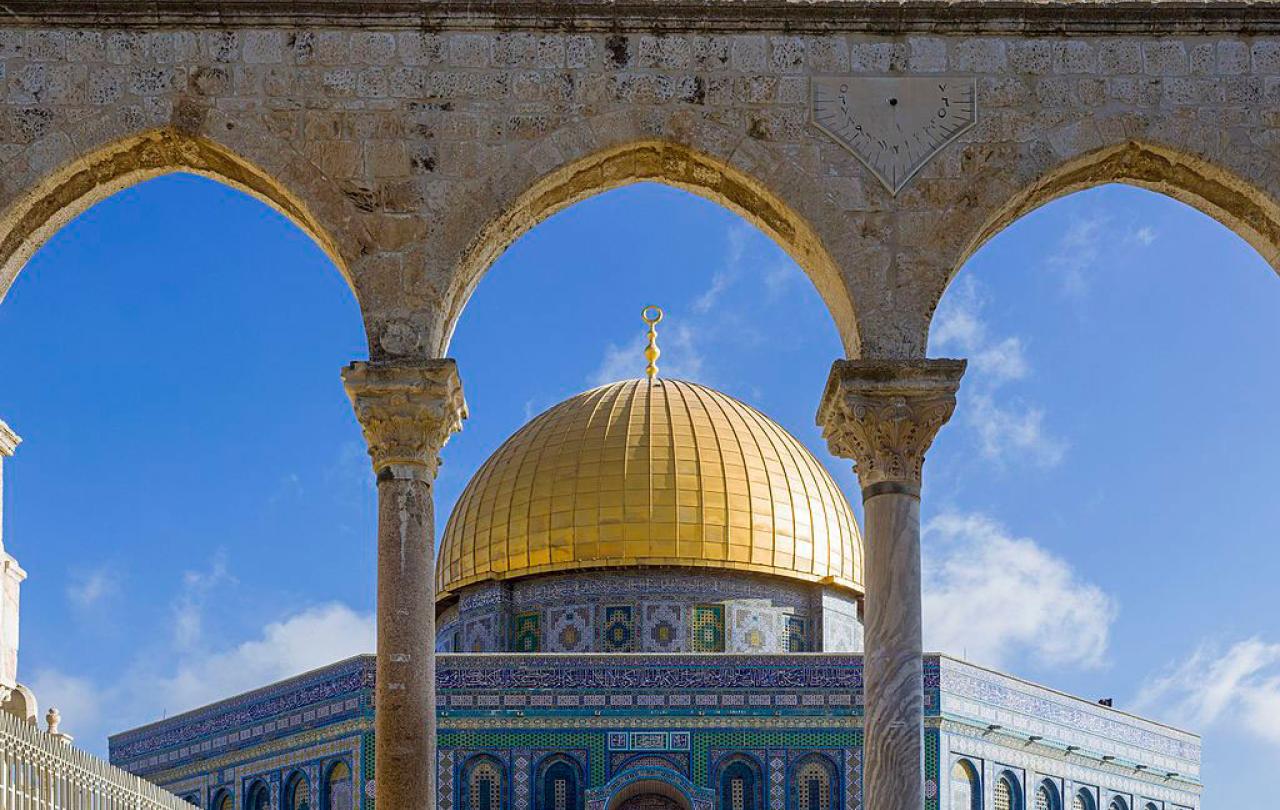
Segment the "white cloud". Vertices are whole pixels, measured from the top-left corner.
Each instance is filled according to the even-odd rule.
[[[1068,563],[1027,538],[1014,537],[1000,524],[981,514],[944,514],[928,522],[924,531],[923,609],[926,646],[1000,669],[1024,655],[1042,665],[1094,668],[1104,663],[1116,607],[1112,599],[1094,584],[1084,581]]]
[[[1017,401],[1002,405],[989,393],[975,392],[966,398],[964,409],[965,422],[976,432],[982,455],[999,463],[1014,455],[1046,468],[1057,466],[1064,458],[1067,446],[1064,441],[1049,434],[1044,427],[1044,411],[1040,408],[1026,405]]]
[[[107,735],[175,714],[355,655],[374,651],[375,631],[373,615],[356,612],[342,603],[332,602],[303,609],[266,624],[255,637],[223,649],[200,648],[187,650],[155,649],[140,651],[116,678],[103,682],[51,668],[36,672],[31,685],[43,709],[56,706],[62,714],[64,730],[77,736],[77,744],[92,751],[103,752]]]
[[[157,676],[152,686],[155,696],[152,702],[171,712],[182,711],[361,653],[374,650],[374,621],[371,615],[357,613],[344,604],[333,602],[306,609],[265,625],[257,637],[231,648],[184,661],[172,673]]]
[[[1171,667],[1162,674],[1147,681],[1136,700],[1138,711],[1159,715],[1177,724],[1203,729],[1215,726],[1228,726],[1245,732],[1280,748],[1280,643],[1268,643],[1256,637],[1233,644],[1225,653],[1218,644],[1204,644],[1184,661]]]
[[[1027,376],[1030,370],[1021,339],[1017,337],[1007,337],[1002,340],[982,346],[969,357],[975,371],[996,382],[1021,379]]]
[[[66,588],[66,595],[73,606],[85,610],[92,609],[119,592],[119,574],[110,566],[103,566],[92,570],[77,572],[71,575],[71,580]]]
[[[1063,291],[1070,295],[1079,296],[1087,292],[1089,287],[1089,270],[1097,263],[1103,243],[1110,238],[1105,227],[1107,221],[1103,216],[1073,219],[1045,261],[1046,267],[1058,276]]]
[[[173,640],[179,649],[187,649],[195,646],[202,641],[204,608],[207,598],[219,588],[235,582],[234,577],[229,573],[224,550],[219,550],[215,555],[207,571],[185,571],[182,578],[182,592],[171,608],[173,620]]]
[[[1027,378],[1032,372],[1023,340],[1016,336],[994,337],[982,313],[985,303],[979,285],[969,276],[958,281],[940,305],[931,332],[931,350],[938,352],[953,351],[970,358],[970,370],[962,387],[958,415],[974,431],[983,456],[998,463],[1020,458],[1042,467],[1051,467],[1061,463],[1067,448],[1066,442],[1052,435],[1045,424],[1045,413],[1042,408],[999,394],[1006,384]]]
[[[1129,240],[1143,247],[1147,247],[1154,243],[1157,236],[1156,231],[1150,226],[1141,226],[1133,230],[1129,235]]]

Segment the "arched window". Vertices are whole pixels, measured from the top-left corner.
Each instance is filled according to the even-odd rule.
[[[835,773],[833,765],[825,756],[811,756],[802,761],[795,771],[795,783],[793,787],[795,795],[795,810],[834,810],[838,807]]]
[[[760,794],[761,784],[758,765],[748,757],[737,755],[722,762],[719,769],[717,798],[719,810],[761,810],[762,803]]]
[[[981,810],[982,804],[981,799],[982,795],[980,779],[976,768],[969,760],[961,759],[954,763],[951,773],[951,810]]]
[[[1092,793],[1088,789],[1082,788],[1075,793],[1072,803],[1072,810],[1095,810],[1096,806]]]
[[[289,778],[285,794],[285,810],[311,810],[310,791],[310,786],[305,776],[301,773],[296,773]]]
[[[1017,778],[1010,772],[1006,771],[1000,775],[997,779],[993,796],[993,804],[994,810],[1024,810]]]
[[[464,770],[461,786],[462,799],[460,810],[503,810],[503,767],[498,761],[490,757],[477,757],[470,762]]]
[[[1051,780],[1044,780],[1038,787],[1035,794],[1034,803],[1034,810],[1061,810],[1061,803],[1059,799],[1059,794],[1056,786]]]
[[[252,783],[247,793],[246,810],[271,810],[270,790],[264,781],[259,780]]]
[[[1144,810],[1159,810],[1159,807],[1153,802],[1147,802],[1144,807]]]
[[[234,804],[232,794],[224,790],[216,796],[211,806],[215,810],[233,810]]]
[[[326,803],[323,810],[352,810],[354,793],[351,769],[345,761],[339,760],[330,765],[325,776],[325,783],[324,798]]]
[[[1122,797],[1116,796],[1111,801],[1108,807],[1108,810],[1128,810],[1128,806],[1126,801]]]
[[[536,801],[538,810],[582,810],[582,795],[580,770],[576,763],[566,757],[556,756],[544,762],[541,768],[541,777]]]

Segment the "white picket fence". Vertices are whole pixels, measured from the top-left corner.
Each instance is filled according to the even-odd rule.
[[[0,711],[0,810],[193,810],[192,805],[145,780],[60,741],[31,724],[6,712]]]

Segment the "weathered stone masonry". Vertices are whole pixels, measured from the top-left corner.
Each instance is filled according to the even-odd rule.
[[[481,275],[508,244],[549,214],[600,191],[643,179],[694,191],[737,212],[775,238],[807,272],[826,303],[854,363],[837,365],[832,380],[857,394],[853,407],[823,407],[827,436],[879,435],[875,446],[838,442],[859,464],[866,500],[879,504],[865,540],[880,555],[879,591],[869,591],[867,653],[868,750],[877,753],[866,788],[873,810],[915,809],[920,790],[917,669],[920,662],[917,594],[919,473],[936,422],[905,412],[901,394],[950,398],[963,365],[923,363],[931,314],[950,280],[976,248],[1022,214],[1062,194],[1108,182],[1124,182],[1166,193],[1219,219],[1280,266],[1280,4],[1271,0],[1055,0],[813,0],[569,0],[435,0],[9,0],[0,12],[0,297],[37,247],[71,217],[120,188],[166,172],[190,171],[214,177],[269,202],[324,247],[359,299],[369,343],[370,374],[403,383],[390,398],[353,390],[367,431],[404,418],[404,403],[452,430],[465,412],[456,373],[442,360],[460,313]],[[379,699],[399,706],[392,733],[378,735],[378,801],[387,808],[428,806],[433,789],[412,763],[431,754],[433,652],[409,653],[430,622],[431,479],[445,431],[423,457],[390,459],[375,445],[380,497],[380,572],[379,613],[381,657],[399,673]],[[859,77],[932,77],[976,87],[977,122],[938,152],[896,195],[811,120],[812,79],[856,82]],[[915,469],[884,478],[878,465],[909,450]],[[901,685],[903,713],[887,712],[884,683]]]

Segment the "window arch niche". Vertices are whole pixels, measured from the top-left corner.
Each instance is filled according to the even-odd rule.
[[[234,804],[232,794],[228,791],[224,790],[216,794],[211,806],[212,810],[234,810]]]
[[[565,755],[556,755],[547,759],[540,765],[535,798],[535,807],[539,810],[583,810],[583,783],[581,769],[575,761]]]
[[[325,785],[323,793],[324,803],[324,810],[352,810],[354,803],[354,792],[352,774],[350,767],[345,760],[339,760],[329,765],[325,775]]]
[[[1108,810],[1129,810],[1127,802],[1121,797],[1117,796],[1112,798],[1108,806]]]
[[[793,770],[792,792],[794,796],[792,810],[838,810],[840,805],[835,766],[827,757],[820,755],[812,755],[801,760]]]
[[[1062,810],[1057,787],[1051,780],[1045,779],[1037,786],[1034,798],[1034,810]]]
[[[246,796],[247,800],[245,806],[246,810],[271,810],[271,804],[270,789],[266,783],[259,779],[251,784]]]
[[[1072,805],[1072,810],[1096,810],[1096,803],[1092,793],[1089,789],[1083,788],[1079,788],[1073,796]]]
[[[504,766],[495,758],[481,755],[466,762],[459,785],[460,789],[460,799],[459,810],[503,810],[505,797],[504,783],[505,771]]]
[[[1024,810],[1021,792],[1017,778],[1013,773],[1006,771],[997,776],[993,794],[993,810]]]
[[[977,769],[972,762],[966,759],[959,759],[953,765],[950,776],[951,810],[981,810],[982,805],[981,798],[982,794],[980,777]]]
[[[311,810],[311,798],[310,785],[305,775],[301,773],[295,773],[289,778],[285,792],[284,810]]]
[[[718,810],[763,810],[762,794],[763,781],[759,764],[746,755],[738,754],[722,759],[717,769],[716,788]]]

